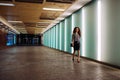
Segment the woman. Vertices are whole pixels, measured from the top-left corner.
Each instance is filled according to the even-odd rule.
[[[75,52],[77,51],[78,52],[78,56],[77,61],[79,64],[80,60],[80,42],[81,32],[79,27],[75,27],[73,31],[72,38],[72,44],[74,49],[73,56],[72,60],[74,61]]]

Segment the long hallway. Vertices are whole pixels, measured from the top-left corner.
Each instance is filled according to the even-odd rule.
[[[45,47],[41,46],[27,46],[23,47],[23,46],[21,47],[15,47],[3,50],[0,51],[0,80],[120,80],[120,70],[115,68],[114,68],[104,65],[91,61],[87,60],[82,58],[79,64],[77,61],[73,62],[72,62],[70,54],[66,54],[63,52]]]

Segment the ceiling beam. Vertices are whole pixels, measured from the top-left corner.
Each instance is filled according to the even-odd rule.
[[[18,31],[14,28],[13,27],[10,23],[6,22],[8,21],[6,20],[1,16],[0,17],[0,21],[10,28],[10,29],[14,30],[18,35],[19,33],[19,31]]]
[[[15,0],[12,0],[13,3],[15,3]]]

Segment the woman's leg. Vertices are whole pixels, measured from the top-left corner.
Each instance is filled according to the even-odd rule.
[[[80,50],[78,50],[78,58],[77,60],[79,63],[80,59]]]
[[[74,49],[73,56],[72,60],[74,61],[75,52],[76,52]]]

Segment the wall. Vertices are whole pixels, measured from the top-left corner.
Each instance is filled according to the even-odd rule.
[[[120,34],[119,36],[120,32],[120,0],[102,0],[102,54],[101,58],[102,56],[101,60],[104,62],[112,64],[119,66],[120,66]]]
[[[51,45],[54,44],[56,45],[51,48],[55,48],[66,52],[72,53],[73,51],[73,50],[70,46],[72,35],[72,33],[75,26],[80,27],[81,31],[82,34],[86,31],[86,35],[81,35],[83,36],[81,38],[81,55],[84,56],[91,58],[96,59],[96,45],[97,47],[96,40],[97,42],[96,37],[96,12],[97,2],[95,1],[87,5],[81,9],[77,11],[59,23],[44,33],[43,38],[44,36],[44,45],[49,47],[53,46]],[[83,43],[83,38],[86,38],[84,39],[86,43],[87,44],[83,44],[86,46],[84,47],[82,43]],[[83,47],[87,50],[82,51],[83,50],[82,47]],[[83,13],[85,17],[84,18],[84,22],[83,21]],[[85,30],[82,29],[82,27],[85,27]],[[86,51],[87,52],[83,53],[82,52]],[[84,23],[85,21],[85,25],[82,24]],[[52,37],[52,42],[51,41],[50,37],[51,39]],[[49,43],[53,43],[51,44],[49,44]],[[83,12],[84,9],[84,14]]]
[[[7,35],[5,31],[2,29],[0,29],[0,49],[4,49],[2,48],[6,47],[6,35]]]
[[[56,25],[54,26],[43,34],[44,40],[44,45],[50,47],[50,45],[48,45],[50,36],[54,36],[53,41],[51,45],[54,44],[53,48],[67,52],[72,53],[73,51],[73,50],[69,45],[71,41],[71,37],[73,29],[76,26],[80,27],[82,34],[82,36],[80,40],[81,44],[81,56],[100,61],[110,64],[118,66],[120,66],[120,35],[119,37],[120,31],[120,4],[120,0],[93,0],[93,1],[87,4],[79,10],[74,13]],[[57,47],[60,46],[61,46],[61,48]],[[52,32],[53,31],[55,32]],[[49,33],[50,32],[52,33]]]
[[[97,54],[96,56],[97,52],[97,44],[98,46],[97,41],[97,26],[98,28],[97,23],[97,18],[98,20],[97,11],[97,1],[93,1],[95,2],[92,2],[82,8],[82,18],[81,23],[82,21],[82,48],[83,52],[82,50],[82,56],[83,56],[93,59],[97,59]]]

